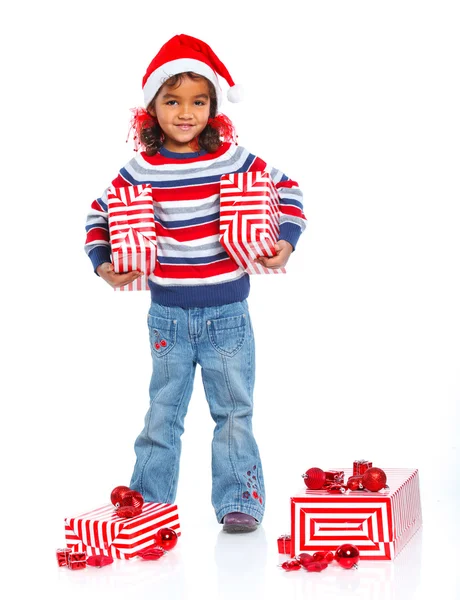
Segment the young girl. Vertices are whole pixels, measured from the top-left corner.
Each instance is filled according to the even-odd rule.
[[[227,532],[252,532],[262,520],[265,507],[264,481],[258,448],[252,432],[253,394],[255,364],[253,335],[248,309],[249,277],[225,252],[219,242],[219,188],[221,176],[232,172],[268,171],[277,187],[281,200],[280,234],[275,257],[259,259],[267,268],[279,268],[286,264],[306,223],[302,210],[302,195],[296,183],[242,147],[235,144],[232,123],[218,111],[222,98],[218,76],[226,80],[230,87],[227,96],[235,102],[238,90],[224,65],[204,42],[186,35],[176,35],[162,47],[149,66],[143,80],[143,90],[146,109],[137,110],[133,121],[137,142],[144,148],[122,168],[111,185],[117,187],[150,183],[153,189],[157,242],[157,265],[149,280],[151,303],[148,319],[153,369],[150,387],[150,407],[145,418],[145,426],[135,442],[136,461],[130,487],[139,491],[146,501],[173,503],[176,495],[184,420],[191,395],[196,366],[200,365],[204,389],[215,426],[212,444],[212,501],[218,521]],[[107,217],[107,191],[93,203],[87,219],[87,239],[85,249],[98,275],[114,287],[123,286],[141,275],[140,271],[115,274],[111,259]]]

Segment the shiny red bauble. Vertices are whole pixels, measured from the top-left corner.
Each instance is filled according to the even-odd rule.
[[[314,561],[314,559],[312,555],[308,553],[300,553],[296,558],[302,567],[306,568],[308,564],[309,564]]]
[[[362,476],[362,484],[364,488],[372,492],[376,492],[379,491],[385,487],[387,479],[385,472],[381,469],[377,467],[372,467],[367,469]]]
[[[325,561],[328,563],[332,562],[334,558],[334,556],[333,552],[329,551],[318,551],[314,553],[312,557],[314,561]]]
[[[356,566],[359,560],[359,551],[357,547],[351,544],[344,544],[337,548],[335,555],[335,560],[344,568],[348,570]]]
[[[118,502],[119,503],[120,503],[123,493],[129,491],[130,489],[129,487],[125,486],[117,486],[112,490],[110,498],[113,505],[116,506]]]
[[[292,559],[282,563],[281,566],[285,571],[292,571],[301,569],[301,564],[296,559]]]
[[[177,533],[173,529],[165,527],[157,531],[155,535],[155,540],[158,546],[166,551],[170,550],[176,546],[178,538]]]
[[[118,516],[125,518],[131,518],[140,514],[141,514],[144,501],[143,497],[140,492],[133,490],[129,489],[121,493],[119,497],[119,502],[117,502],[115,511]]]
[[[319,468],[314,467],[307,470],[302,476],[304,478],[304,482],[307,488],[313,490],[318,490],[322,488],[326,480],[326,475],[324,471]]]
[[[350,476],[347,481],[347,488],[351,491],[356,491],[363,490],[362,477],[362,475],[356,475],[354,476]]]

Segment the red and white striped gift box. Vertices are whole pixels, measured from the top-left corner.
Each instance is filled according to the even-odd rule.
[[[268,172],[255,172],[235,173],[222,176],[220,182],[220,242],[226,251],[236,263],[248,273],[253,274],[277,274],[286,272],[285,268],[273,269],[268,269],[254,262],[257,257],[264,256],[270,257],[275,254],[274,245],[278,241],[280,212],[279,207],[279,195]]]
[[[95,555],[104,555],[120,559],[129,559],[134,557],[138,551],[154,544],[154,535],[160,528],[167,527],[173,529],[180,535],[180,526],[177,505],[154,503],[145,502],[143,506],[142,513],[134,518],[122,518],[117,515],[112,504],[103,506],[95,510],[65,519],[65,534],[67,546],[74,551],[86,551],[88,556]]]
[[[156,236],[152,188],[148,183],[143,185],[130,186],[119,188],[111,187],[108,191],[108,220],[113,263],[115,272],[121,273],[139,269],[145,274],[132,283],[115,289],[123,291],[148,290],[148,277],[154,271],[156,258]]]
[[[391,560],[396,556],[422,524],[418,469],[384,468],[389,488],[378,492],[356,491],[348,491],[344,494],[332,494],[325,490],[314,491],[306,489],[301,493],[291,498],[291,556],[296,556],[302,552],[313,552],[321,550],[335,551],[341,544],[350,543],[358,547],[361,559],[378,560]],[[339,469],[345,472],[345,482],[352,473],[352,469]]]

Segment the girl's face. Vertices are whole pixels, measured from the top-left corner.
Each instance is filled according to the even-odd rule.
[[[163,145],[166,149],[174,152],[185,153],[197,149],[191,146],[191,142],[201,133],[206,126],[210,115],[210,100],[209,89],[207,80],[201,77],[194,80],[185,75],[176,87],[172,87],[165,84],[160,90],[155,100],[153,108],[149,112],[156,117],[165,137]]]

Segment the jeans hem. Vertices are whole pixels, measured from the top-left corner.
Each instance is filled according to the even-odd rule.
[[[218,511],[216,511],[216,515],[218,523],[222,523],[224,518],[228,513],[235,512],[239,512],[253,516],[260,524],[264,515],[264,511],[250,506],[246,504],[242,504],[238,505],[233,503],[232,505],[228,505],[222,508]]]

